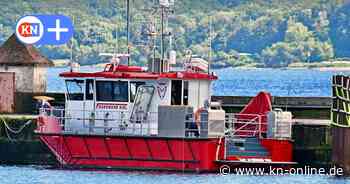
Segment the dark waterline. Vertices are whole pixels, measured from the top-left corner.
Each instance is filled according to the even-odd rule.
[[[213,95],[242,96],[253,96],[262,91],[268,91],[274,96],[290,96],[313,97],[327,97],[331,96],[331,79],[333,74],[350,74],[349,72],[321,71],[317,69],[290,69],[286,70],[278,69],[242,69],[227,68],[223,69],[212,70],[219,76],[219,80],[215,81],[212,87],[212,91]],[[63,80],[58,77],[58,74],[64,71],[68,71],[68,68],[50,68],[48,71],[48,92],[63,92],[65,89]],[[81,71],[99,71],[103,69],[99,68],[96,68],[88,66],[81,68]]]
[[[350,183],[350,180],[346,178],[337,178],[329,176],[312,175],[308,176],[304,175],[265,176],[254,176],[232,175],[222,176],[218,174],[192,174],[174,173],[140,172],[103,171],[88,171],[66,170],[62,170],[46,169],[42,167],[35,166],[23,166],[19,167],[15,166],[0,166],[0,183],[3,184],[117,184],[174,184],[200,184],[204,183],[213,184],[251,184],[249,183],[258,184],[279,184],[296,183],[319,184],[335,184]]]

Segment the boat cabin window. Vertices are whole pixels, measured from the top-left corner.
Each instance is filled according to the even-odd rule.
[[[171,105],[188,105],[188,98],[189,82],[187,81],[177,80],[173,80],[171,83]]]
[[[145,82],[133,81],[134,82],[130,82],[130,102],[134,102],[136,96],[137,90],[141,85],[145,85]]]
[[[188,97],[189,83],[188,81],[183,81],[183,105],[188,105]]]
[[[69,100],[76,101],[80,101],[84,100],[84,80],[66,80],[67,98]]]
[[[94,80],[92,79],[87,79],[86,82],[86,100],[93,100],[94,94]]]
[[[182,103],[182,81],[180,80],[172,80],[171,83],[171,105],[181,105]]]
[[[124,102],[128,102],[128,82],[126,81],[96,81],[96,89],[97,93],[96,95],[97,101],[105,101],[112,102],[110,101]]]

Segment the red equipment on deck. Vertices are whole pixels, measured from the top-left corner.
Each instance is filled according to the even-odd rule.
[[[238,119],[244,119],[247,121],[251,121],[255,119],[260,118],[260,124],[247,124],[246,122],[240,123],[236,123],[235,126],[236,129],[241,130],[236,132],[236,135],[241,136],[249,137],[250,136],[255,136],[255,132],[257,132],[253,130],[258,130],[261,132],[266,132],[267,128],[267,116],[266,116],[268,112],[272,111],[271,95],[269,93],[265,92],[260,92],[257,96],[250,100],[250,101],[245,107],[237,116]]]

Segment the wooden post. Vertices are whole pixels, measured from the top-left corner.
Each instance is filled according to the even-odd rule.
[[[342,167],[345,175],[350,175],[350,102],[350,87],[349,82],[350,84],[350,79],[348,76],[339,75],[333,76],[332,85],[333,95],[333,99],[331,112],[332,134],[333,135],[332,142],[332,159],[334,164],[338,167]]]

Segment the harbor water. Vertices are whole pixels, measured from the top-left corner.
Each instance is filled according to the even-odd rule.
[[[274,96],[290,96],[313,97],[327,97],[331,96],[331,81],[332,75],[341,73],[346,74],[350,74],[350,71],[346,72],[332,71],[322,71],[319,69],[243,69],[226,68],[220,69],[213,70],[218,76],[220,79],[214,82],[212,91],[215,96],[254,96],[261,91],[268,91]],[[65,89],[62,79],[58,78],[59,73],[66,71],[69,71],[69,68],[50,68],[48,72],[48,92],[63,92]],[[100,71],[103,69],[89,66],[81,67],[81,71]]]
[[[0,183],[3,184],[94,184],[98,183],[109,184],[154,184],[152,183],[161,184],[214,184],[218,183],[225,184],[247,184],[251,183],[268,184],[304,183],[313,184],[337,184],[350,183],[350,180],[344,178],[340,178],[328,176],[312,175],[295,175],[273,176],[259,176],[237,175],[232,174],[224,176],[217,174],[197,174],[175,173],[140,172],[102,171],[88,171],[66,170],[47,169],[43,167],[33,166],[0,166]]]

